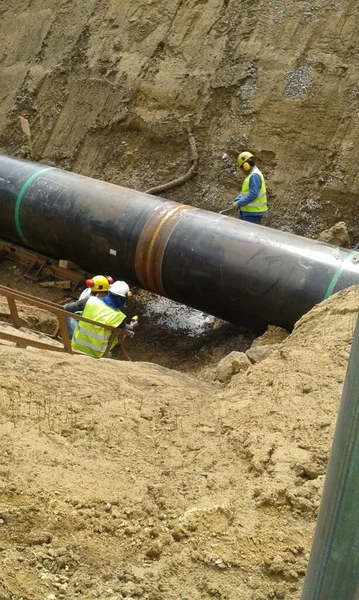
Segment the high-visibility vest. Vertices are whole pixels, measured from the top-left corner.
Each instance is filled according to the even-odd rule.
[[[94,357],[101,357],[105,353],[111,333],[111,331],[102,327],[85,322],[79,321],[77,326],[74,331],[71,344],[73,350],[82,352]],[[91,296],[86,303],[82,316],[95,321],[115,327],[117,327],[122,323],[126,316],[123,312],[115,310],[109,306],[100,299],[96,297]],[[116,345],[117,341],[116,339],[111,347]]]
[[[248,204],[240,207],[240,211],[252,213],[263,213],[267,211],[267,202],[266,187],[264,178],[262,174],[259,169],[255,166],[250,173],[246,178],[243,183],[242,188],[242,193],[245,194],[249,193],[250,179],[253,174],[258,174],[261,179],[261,187],[258,195],[256,199],[252,201]]]

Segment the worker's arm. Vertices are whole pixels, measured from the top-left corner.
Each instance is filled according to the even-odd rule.
[[[130,324],[127,324],[125,321],[120,324],[119,329],[122,329],[132,335],[134,335],[134,330],[138,325],[138,321],[137,317],[135,317],[131,320]]]
[[[119,328],[124,330],[127,331],[133,331],[133,326],[129,325],[131,324],[122,323],[119,327]]]
[[[86,297],[76,301],[70,302],[63,305],[63,309],[66,311],[73,313],[82,312],[84,309],[88,299],[88,297]]]
[[[239,194],[236,199],[236,203],[238,208],[246,205],[255,200],[259,195],[262,183],[261,182],[261,177],[255,172],[251,177],[249,183],[249,192],[246,194]]]

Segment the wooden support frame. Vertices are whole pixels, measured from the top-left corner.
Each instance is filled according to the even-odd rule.
[[[45,267],[51,269],[55,275],[61,279],[70,279],[74,284],[75,289],[80,281],[86,279],[87,273],[80,270],[63,268],[59,266],[59,261],[46,256],[26,248],[17,245],[2,239],[0,239],[0,247],[1,259],[8,259],[27,266],[29,270],[34,267],[36,263],[43,268]]]
[[[12,298],[8,297],[7,300],[10,312],[11,318],[13,324],[16,328],[20,328],[21,326],[21,320],[19,316],[15,300]]]
[[[47,263],[43,262],[39,262],[36,258],[30,265],[27,270],[24,274],[23,277],[36,282],[37,282],[41,280],[41,274]]]
[[[66,322],[66,316],[71,318],[102,327],[111,333],[106,350],[103,357],[107,357],[111,349],[112,344],[116,337],[121,338],[123,342],[128,335],[126,331],[104,324],[95,321],[76,314],[65,311],[62,307],[50,301],[37,298],[28,294],[14,290],[5,286],[0,286],[0,295],[6,298],[8,303],[12,325],[17,328],[21,328],[21,320],[19,316],[16,301],[20,301],[28,306],[44,310],[56,316],[58,321],[58,326],[61,336],[63,347],[59,347],[27,338],[23,336],[10,334],[0,331],[0,339],[14,342],[20,347],[32,346],[37,348],[60,352],[74,353],[71,347],[71,341],[69,337]],[[124,352],[126,359],[128,355]]]

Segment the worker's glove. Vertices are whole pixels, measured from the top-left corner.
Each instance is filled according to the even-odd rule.
[[[238,208],[237,199],[234,201],[233,202],[233,207]]]
[[[236,204],[239,200],[240,201],[243,197],[243,194],[241,192],[240,195],[239,193],[235,199]]]
[[[134,331],[128,330],[124,330],[126,331],[126,335],[130,337],[133,337],[135,335]]]
[[[134,316],[131,321],[130,324],[133,328],[138,326],[138,317],[136,316]]]

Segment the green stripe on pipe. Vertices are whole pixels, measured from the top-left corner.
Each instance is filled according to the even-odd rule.
[[[16,229],[19,236],[23,242],[27,243],[22,231],[20,224],[19,217],[19,212],[22,199],[26,190],[35,178],[45,171],[52,169],[54,167],[45,167],[36,172],[28,178],[22,186],[16,199],[14,217]]]
[[[324,299],[326,299],[330,297],[330,296],[333,292],[335,286],[342,273],[343,267],[345,262],[350,261],[353,256],[357,254],[357,252],[355,251],[351,251],[346,257],[343,261],[341,267],[337,270],[332,279],[328,287],[325,296],[324,294]]]

